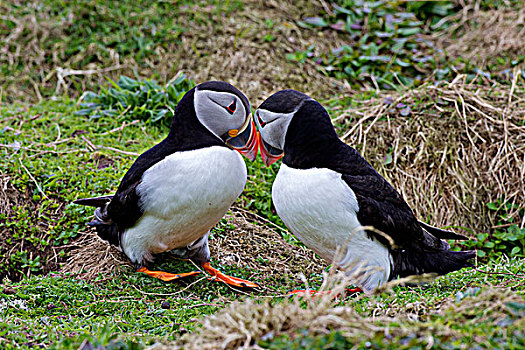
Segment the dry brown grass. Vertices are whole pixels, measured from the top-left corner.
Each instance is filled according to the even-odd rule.
[[[315,255],[310,249],[285,242],[279,233],[272,229],[271,225],[243,210],[234,208],[231,215],[226,218],[235,228],[227,231],[224,235],[214,235],[210,242],[211,255],[223,264],[241,265],[258,272],[259,275],[277,278],[287,277],[296,282],[301,282],[299,275],[321,274],[327,263]]]
[[[222,265],[241,266],[257,272],[258,279],[272,279],[278,281],[287,279],[291,286],[301,282],[300,275],[321,274],[325,263],[310,250],[303,247],[294,246],[284,241],[278,233],[253,216],[248,219],[240,210],[234,209],[231,215],[226,217],[229,224],[233,225],[234,229],[229,229],[222,233],[213,235],[209,242],[212,257],[218,260]],[[78,273],[79,278],[90,280],[98,276],[101,271],[112,272],[119,270],[123,266],[132,267],[128,259],[115,248],[110,246],[101,240],[91,231],[81,232],[81,238],[68,247],[70,257],[65,264],[61,267],[60,271]]]
[[[448,19],[455,23],[443,32],[437,33],[434,37],[437,46],[445,51],[446,55],[455,58],[462,57],[479,67],[484,67],[488,63],[494,63],[495,58],[516,57],[524,54],[525,20],[525,7],[518,10],[511,8],[487,10],[480,10],[478,1],[469,1],[460,12]]]
[[[310,337],[338,331],[355,343],[388,333],[388,340],[398,337],[413,336],[421,339],[437,337],[462,339],[462,328],[466,324],[474,325],[483,323],[496,324],[508,318],[509,313],[506,305],[510,302],[523,302],[523,298],[515,294],[509,289],[485,290],[478,295],[466,297],[459,304],[449,298],[431,312],[429,316],[443,317],[447,320],[444,325],[412,321],[409,315],[411,311],[399,308],[390,310],[389,316],[364,317],[349,306],[335,306],[332,298],[328,296],[301,299],[295,298],[276,303],[269,300],[260,300],[248,299],[242,302],[234,302],[217,314],[208,316],[201,321],[200,326],[195,332],[184,336],[174,344],[163,345],[157,344],[149,349],[259,349],[257,342],[263,339],[271,339],[285,334],[292,338],[300,336],[296,331],[301,330]],[[373,309],[376,301],[371,300],[367,305]],[[518,322],[525,326],[525,319],[521,318]],[[461,327],[455,327],[458,323]]]
[[[0,7],[6,14],[4,19],[14,22],[16,26],[12,31],[6,27],[1,29],[10,33],[2,38],[5,44],[0,49],[0,63],[14,68],[22,65],[24,70],[14,75],[0,77],[0,84],[4,88],[3,95],[8,101],[17,100],[34,101],[51,92],[78,95],[78,91],[93,90],[97,91],[99,86],[107,84],[106,76],[116,80],[122,74],[133,76],[135,69],[141,77],[157,76],[159,82],[167,82],[179,71],[183,71],[198,82],[210,80],[224,80],[236,85],[249,96],[255,98],[254,105],[262,101],[256,99],[274,92],[279,88],[293,88],[308,92],[316,91],[327,98],[342,85],[336,80],[326,77],[311,63],[306,63],[298,69],[297,64],[286,59],[284,54],[306,50],[312,43],[321,49],[330,47],[337,38],[337,34],[299,30],[295,21],[310,12],[315,13],[318,6],[306,1],[266,1],[250,0],[243,3],[243,10],[224,15],[205,5],[196,5],[186,11],[196,12],[209,17],[208,23],[188,22],[186,15],[180,16],[180,25],[189,29],[181,34],[181,43],[166,43],[166,47],[158,47],[154,55],[149,56],[139,65],[132,54],[122,58],[115,52],[108,58],[100,46],[92,45],[86,51],[72,57],[66,57],[63,44],[57,38],[66,37],[69,26],[75,21],[75,13],[70,13],[67,21],[57,23],[49,13],[37,2],[29,3],[27,14],[20,19],[9,14],[7,5],[0,3]],[[267,30],[266,19],[271,19],[275,24],[273,31],[276,40],[269,42],[262,40]],[[86,55],[95,55],[95,61],[85,66],[78,65]],[[57,41],[52,53],[45,45],[49,37]]]
[[[496,223],[493,213],[489,213],[486,204],[500,199],[521,205],[525,202],[525,93],[525,82],[516,74],[511,88],[497,84],[483,86],[466,84],[463,76],[458,76],[452,83],[443,85],[426,85],[419,88],[401,93],[393,93],[363,102],[359,107],[348,109],[334,120],[343,124],[343,140],[353,146],[357,146],[364,155],[402,194],[420,218],[427,219],[440,226],[451,225],[469,228],[478,232],[488,232]],[[396,105],[400,102],[412,107],[411,116],[402,116]],[[522,219],[517,211],[512,214],[523,225]],[[387,103],[387,96],[394,102]],[[384,161],[391,156],[391,163]]]
[[[65,263],[60,267],[59,271],[67,273],[76,273],[77,277],[86,280],[91,280],[103,273],[109,275],[111,275],[118,271],[122,271],[123,267],[128,267],[131,272],[132,265],[125,255],[112,246],[103,241],[91,230],[86,230],[80,233],[80,238],[67,248],[69,257]]]
[[[220,22],[224,29],[218,36],[210,28],[204,31],[194,30],[189,37],[183,39],[184,53],[193,45],[197,45],[198,50],[210,54],[197,60],[185,60],[181,68],[200,81],[215,79],[228,81],[238,87],[248,95],[254,107],[262,102],[264,97],[281,89],[292,88],[329,97],[341,86],[340,82],[325,76],[317,70],[314,64],[308,62],[298,67],[298,63],[288,61],[285,57],[285,53],[292,53],[305,50],[314,43],[319,49],[328,51],[338,37],[336,33],[301,30],[295,22],[316,7],[311,2],[275,1],[255,1],[246,1],[242,12]],[[275,40],[271,42],[260,41],[260,33],[266,27],[265,19],[272,19],[275,23]]]

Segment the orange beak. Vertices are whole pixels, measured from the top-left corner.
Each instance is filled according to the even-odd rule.
[[[233,149],[237,151],[246,157],[251,161],[255,160],[257,156],[259,145],[259,140],[254,121],[250,113],[248,118],[242,128],[238,131],[234,129],[229,131],[228,134],[233,137],[226,139],[225,143]]]
[[[284,152],[277,149],[266,143],[261,137],[260,133],[257,134],[257,135],[261,153],[261,156],[263,161],[266,166],[269,166],[274,163],[278,160],[283,157],[284,153]]]

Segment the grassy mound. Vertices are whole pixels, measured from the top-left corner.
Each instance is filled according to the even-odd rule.
[[[153,347],[157,349],[228,349],[251,348],[284,349],[346,349],[351,347],[382,348],[396,347],[402,349],[409,349],[414,346],[441,347],[453,346],[451,348],[469,347],[474,345],[492,347],[519,347],[525,345],[525,334],[522,329],[525,325],[525,300],[508,289],[479,290],[479,288],[456,294],[455,299],[449,298],[434,306],[436,309],[425,315],[426,322],[421,322],[411,317],[410,308],[399,309],[388,316],[374,315],[362,315],[352,307],[347,305],[334,306],[331,297],[327,296],[311,299],[297,299],[285,301],[276,304],[268,300],[261,302],[249,299],[241,303],[234,303],[217,314],[204,319],[195,333],[186,335],[173,345]],[[381,308],[376,299],[367,304],[368,309]]]
[[[525,93],[525,80],[516,74],[511,88],[497,84],[489,86],[467,84],[461,75],[451,84],[425,85],[416,89],[398,93],[383,93],[376,97],[365,101],[355,102],[356,106],[345,110],[334,120],[345,142],[358,148],[386,178],[397,187],[419,217],[441,226],[447,226],[462,230],[474,238],[477,234],[510,228],[513,224],[523,227],[525,191],[523,159],[525,159],[525,105],[522,98]],[[523,243],[518,240],[515,245],[509,241],[508,253],[517,245],[516,254],[525,255]]]

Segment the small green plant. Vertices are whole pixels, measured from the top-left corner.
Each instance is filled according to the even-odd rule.
[[[525,215],[525,207],[521,207],[517,205],[506,202],[500,199],[496,202],[487,203],[487,206],[496,217],[497,222],[492,233],[480,233],[476,235],[477,240],[474,240],[467,244],[470,249],[479,249],[477,254],[479,258],[487,258],[491,259],[496,258],[504,254],[514,258],[521,258],[525,257],[525,228],[520,226],[514,222],[516,219]]]
[[[475,61],[462,57],[448,57],[427,37],[445,29],[453,23],[446,17],[458,11],[453,1],[414,1],[396,2],[384,0],[375,1],[363,0],[339,0],[333,2],[333,13],[315,17],[309,17],[297,23],[306,28],[336,31],[342,33],[346,43],[327,52],[315,52],[314,47],[286,55],[287,59],[303,63],[311,59],[325,73],[338,79],[348,81],[356,86],[367,85],[382,89],[393,89],[400,84],[409,87],[420,85],[429,76],[435,75],[438,80],[453,80],[458,72],[465,74],[468,82],[481,81],[488,78],[504,82],[511,80],[514,67],[518,67],[525,59],[523,55],[499,57],[480,66]],[[521,69],[519,73],[525,77],[525,70]],[[455,35],[462,35],[459,31]]]
[[[334,3],[334,14],[321,17],[311,17],[298,24],[304,27],[315,28],[324,28],[346,33],[352,43],[333,49],[329,54],[321,54],[313,58],[328,74],[340,79],[347,79],[353,82],[373,81],[381,87],[387,87],[400,82],[404,85],[409,86],[419,83],[427,73],[431,72],[434,64],[434,58],[429,54],[433,49],[430,44],[421,35],[427,33],[431,30],[422,20],[428,20],[430,24],[436,24],[439,19],[451,13],[453,7],[452,2],[446,1],[434,2],[430,5],[425,2],[403,3],[386,1],[341,0]]]
[[[182,98],[186,92],[195,86],[195,82],[183,74],[179,74],[163,87],[158,84],[153,80],[143,79],[133,79],[125,76],[121,76],[117,83],[108,78],[111,86],[107,88],[102,88],[98,94],[93,92],[86,92],[81,99],[80,107],[83,108],[75,112],[79,115],[88,115],[92,118],[98,118],[102,116],[109,116],[128,119],[139,119],[168,126],[171,122],[174,110],[177,104]]]
[[[275,23],[270,19],[266,19],[265,24],[266,22],[266,27],[268,31],[268,32],[263,38],[264,41],[267,42],[271,42],[275,40],[275,37],[271,32],[274,27]]]
[[[286,58],[291,61],[294,61],[300,63],[304,63],[308,60],[306,59],[313,57],[314,55],[313,51],[314,47],[313,45],[310,45],[306,51],[298,51],[294,53],[290,53],[286,54]]]

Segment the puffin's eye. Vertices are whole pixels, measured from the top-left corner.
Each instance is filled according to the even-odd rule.
[[[258,114],[257,112],[257,116],[260,127],[263,128],[266,124],[262,119],[259,112]]]
[[[231,114],[233,114],[235,112],[236,108],[236,101],[234,100],[227,108],[226,106],[227,111]]]

